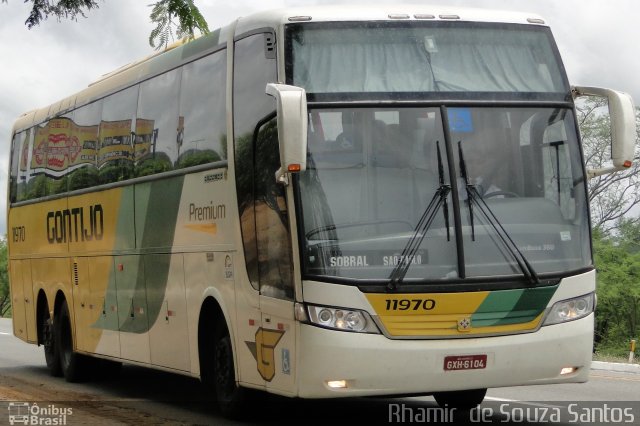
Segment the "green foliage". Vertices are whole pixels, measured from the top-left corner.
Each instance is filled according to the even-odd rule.
[[[209,32],[208,26],[206,21],[192,0],[160,0],[152,5],[153,8],[150,16],[151,20],[156,26],[152,31],[149,37],[149,44],[157,50],[168,45],[175,38],[181,39],[185,37],[190,39],[194,38],[196,29],[204,34]]]
[[[214,150],[189,150],[180,155],[175,168],[184,168],[220,161],[221,159],[220,155]]]
[[[150,33],[149,44],[154,48],[159,49],[166,46],[175,37],[179,39],[186,37],[190,39],[194,38],[196,30],[204,34],[209,32],[207,22],[192,0],[160,0],[150,5],[152,9],[150,17],[156,28]],[[65,19],[76,20],[78,16],[86,17],[85,12],[98,8],[98,3],[94,0],[24,0],[25,3],[31,3],[32,7],[29,15],[25,22],[29,30],[51,16],[56,16],[58,20]],[[9,0],[0,0],[4,4]]]
[[[27,190],[26,199],[28,200],[42,197],[46,196],[48,192],[47,186],[47,178],[44,174],[40,174],[30,180],[27,184]]]
[[[53,195],[65,193],[68,191],[68,178],[69,177],[65,176],[61,178],[50,178],[49,185],[49,189],[48,194]]]
[[[134,177],[134,167],[131,161],[124,159],[118,159],[116,160],[111,160],[99,170],[98,174],[100,183],[104,184],[123,181]]]
[[[157,153],[152,155],[153,156],[142,161],[135,166],[135,176],[138,177],[146,176],[164,172],[172,170],[172,163],[170,159],[167,154],[163,153]]]
[[[595,337],[596,349],[600,352],[621,356],[628,352],[629,340],[633,338],[638,339],[640,335],[640,247],[638,243],[640,234],[640,225],[630,220],[622,220],[619,226],[620,233],[615,236],[606,237],[600,232],[594,231],[594,255],[597,268],[597,287],[598,303],[596,311],[596,333]]]
[[[69,179],[69,191],[77,190],[81,189],[88,188],[95,186],[99,184],[99,179],[98,170],[96,167],[88,165],[75,170],[70,174]]]
[[[4,317],[10,314],[11,303],[10,302],[10,296],[8,275],[7,260],[7,244],[6,239],[0,239],[0,317]]]
[[[39,24],[50,16],[54,16],[59,19],[77,19],[78,15],[85,17],[87,16],[83,12],[98,8],[98,3],[93,0],[60,0],[56,1],[48,0],[24,0],[25,3],[32,2],[32,7],[29,15],[25,22],[28,28],[30,29]],[[7,0],[2,0],[2,3],[7,3]]]

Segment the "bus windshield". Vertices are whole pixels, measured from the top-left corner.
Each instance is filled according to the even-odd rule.
[[[570,91],[549,29],[542,26],[507,24],[458,22],[414,22],[359,23],[355,22],[293,24],[288,26],[287,39],[289,58],[287,62],[289,81],[313,94],[344,93],[400,93],[404,94],[433,92],[444,93],[480,92],[528,94],[529,99],[554,93],[565,95]]]
[[[589,266],[591,262],[589,243],[587,200],[575,124],[571,110],[557,107],[395,107],[325,108],[309,108],[309,156],[307,168],[299,177],[299,195],[304,233],[303,261],[307,275],[362,279],[388,279],[399,264],[409,265],[406,280],[436,281],[495,276],[523,276],[516,253],[522,255],[537,274],[562,274]],[[443,184],[451,189],[437,210],[428,229],[416,230],[423,215]],[[412,239],[420,241],[412,256],[402,255]],[[517,248],[508,248],[501,237],[501,227]],[[483,207],[471,200],[472,189]]]

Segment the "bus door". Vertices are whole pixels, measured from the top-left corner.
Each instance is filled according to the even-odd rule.
[[[291,248],[287,208],[284,195],[286,188],[276,183],[275,172],[279,167],[279,157],[275,99],[265,93],[266,84],[277,82],[276,49],[275,33],[270,31],[237,35],[234,42],[233,111],[236,185],[246,267],[248,280],[240,279],[236,294],[237,325],[235,340],[240,382],[255,384],[286,393],[293,393],[294,367],[293,285],[291,267]]]
[[[287,393],[294,393],[294,352],[295,348],[294,291],[291,236],[289,230],[289,208],[286,196],[286,187],[276,182],[275,175],[280,165],[280,160],[277,130],[277,119],[273,117],[261,125],[256,133],[254,144],[254,191],[258,274],[260,294],[260,307],[262,319],[261,334],[256,341],[258,349],[258,366],[267,388]]]

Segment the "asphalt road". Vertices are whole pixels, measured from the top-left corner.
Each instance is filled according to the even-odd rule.
[[[50,377],[46,368],[42,348],[24,343],[13,336],[10,320],[0,319],[0,425],[9,424],[11,414],[15,422],[25,413],[43,424],[91,425],[204,424],[226,425],[245,424],[355,424],[423,423],[436,424],[572,424],[595,425],[618,423],[640,425],[640,374],[593,371],[588,384],[550,385],[491,389],[481,407],[471,412],[453,412],[439,410],[432,397],[408,398],[368,398],[316,401],[293,400],[264,395],[257,398],[243,422],[223,419],[212,402],[211,394],[195,379],[128,365],[124,366],[119,376],[89,383],[71,384],[60,378]]]

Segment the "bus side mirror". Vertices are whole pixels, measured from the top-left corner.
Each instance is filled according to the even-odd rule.
[[[632,165],[635,150],[636,130],[635,108],[631,96],[626,93],[603,88],[587,87],[572,87],[573,98],[585,96],[598,96],[607,98],[611,123],[611,155],[613,167],[598,169],[588,169],[587,174],[589,178],[593,178],[605,174],[627,169]]]
[[[306,170],[307,148],[307,107],[305,90],[299,87],[280,84],[269,83],[266,87],[266,93],[276,98],[277,104],[277,121],[280,157],[280,166],[275,175],[277,182],[287,184],[287,173],[296,173]]]

